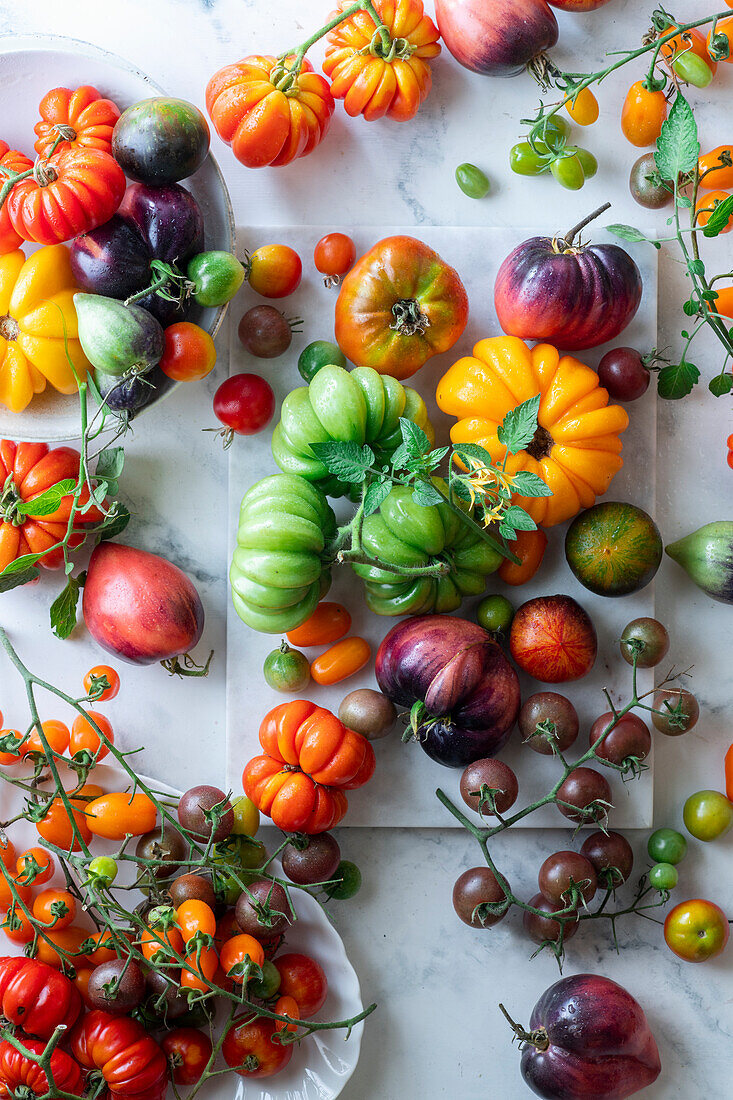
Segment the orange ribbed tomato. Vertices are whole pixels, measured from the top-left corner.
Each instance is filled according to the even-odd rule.
[[[12,226],[6,202],[0,208],[0,256],[17,249],[22,243],[23,239]],[[0,140],[0,167],[10,168],[15,172],[20,173],[33,169],[33,162],[21,152],[10,149],[6,142]],[[0,171],[0,186],[6,181],[6,177]]]
[[[371,16],[364,10],[356,12],[329,32],[323,71],[332,79],[331,92],[336,99],[343,99],[346,112],[352,116],[362,114],[368,122],[386,116],[401,121],[412,119],[431,90],[432,80],[429,61],[441,52],[438,28],[424,12],[422,0],[375,0],[374,5],[390,40],[387,47]],[[329,20],[349,6],[351,0],[341,0]]]
[[[281,166],[311,152],[325,136],[335,106],[328,82],[314,71],[306,58],[296,78],[289,71],[293,58],[280,62],[271,55],[254,55],[219,70],[209,81],[206,91],[206,107],[219,137],[231,147],[236,158],[248,167]]]
[[[283,830],[316,833],[330,829],[340,821],[347,809],[347,801],[343,791],[363,786],[372,776],[375,764],[374,749],[365,738],[344,726],[331,712],[306,700],[296,700],[277,706],[266,715],[260,727],[259,738],[264,754],[250,760],[243,772],[243,788],[248,797]]]
[[[549,527],[569,519],[606,492],[614,475],[622,468],[620,433],[628,427],[628,414],[619,405],[610,405],[607,391],[599,385],[597,373],[571,356],[562,356],[554,346],[540,343],[531,349],[515,336],[483,339],[473,347],[473,355],[457,361],[439,381],[436,398],[439,408],[459,419],[450,431],[453,444],[472,442],[487,448],[495,462],[502,463],[506,449],[498,440],[497,431],[508,411],[537,394],[541,394],[537,433],[527,448],[507,458],[506,469],[509,475],[525,469],[540,475],[554,495],[538,498],[515,497],[517,503],[527,510],[537,524]]]
[[[45,95],[39,105],[41,119],[34,127],[36,138],[34,148],[38,154],[45,154],[61,134],[63,140],[56,146],[56,150],[78,147],[99,149],[109,154],[111,150],[112,132],[121,112],[115,103],[103,97],[97,89],[84,84],[73,91],[67,88],[54,88]]]

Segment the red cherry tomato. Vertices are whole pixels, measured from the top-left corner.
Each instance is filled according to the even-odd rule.
[[[164,335],[165,342],[163,355],[159,364],[164,374],[177,381],[191,381],[203,379],[211,372],[216,363],[216,349],[211,335],[199,326],[190,322],[178,322],[166,328]]]
[[[255,434],[265,428],[274,415],[275,405],[274,391],[266,380],[255,374],[242,373],[234,375],[223,382],[215,393],[213,405],[215,416],[229,429],[227,442],[231,442],[231,433],[246,435]]]
[[[308,1019],[321,1009],[326,999],[328,988],[327,979],[319,963],[309,957],[299,953],[286,953],[275,958],[274,963],[281,976],[279,991],[280,996],[292,996],[297,1003],[301,1018]]]
[[[285,1045],[273,1039],[275,1032],[275,1022],[265,1018],[253,1019],[251,1014],[235,1018],[223,1041],[222,1054],[227,1065],[241,1076],[255,1078],[271,1076],[281,1071],[290,1061],[293,1051],[293,1043]]]
[[[177,1085],[196,1085],[206,1069],[212,1054],[212,1043],[209,1037],[200,1030],[190,1027],[180,1027],[168,1032],[161,1041],[161,1046],[168,1060],[172,1079]]]
[[[107,701],[117,696],[120,686],[120,676],[111,666],[99,665],[90,669],[86,674],[83,682],[85,691],[89,695],[95,689],[99,687],[102,679],[106,679],[108,686],[103,689],[101,693],[95,697],[94,702],[100,702]]]
[[[253,290],[264,297],[273,298],[285,297],[293,293],[300,283],[302,275],[302,262],[297,252],[289,246],[278,244],[262,246],[246,257],[245,263],[247,279]]]
[[[314,262],[317,270],[325,276],[324,282],[327,287],[339,284],[341,276],[347,273],[354,263],[356,258],[356,250],[353,240],[345,234],[338,232],[334,232],[326,235],[317,242],[314,251]]]

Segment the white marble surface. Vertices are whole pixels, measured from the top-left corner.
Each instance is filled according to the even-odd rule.
[[[522,1019],[557,970],[549,957],[527,962],[528,947],[511,918],[493,932],[472,933],[453,916],[449,895],[457,873],[477,860],[468,837],[454,831],[351,830],[342,832],[343,854],[360,862],[366,882],[358,901],[339,910],[336,919],[368,998],[381,1002],[366,1031],[361,1064],[343,1096],[350,1100],[519,1098],[528,1095],[496,1003],[500,998]],[[509,175],[505,154],[537,96],[529,78],[494,82],[470,75],[445,57],[436,64],[433,94],[413,126],[348,121],[340,110],[327,145],[306,161],[272,172],[248,172],[222,154],[239,224],[319,224],[335,217],[343,224],[518,224],[530,206],[555,230],[611,196],[614,221],[642,221],[626,190],[626,176],[635,154],[620,138],[617,119],[625,78],[610,79],[603,87],[601,121],[585,138],[600,160],[600,173],[579,196],[569,196],[546,179],[527,183]],[[124,491],[135,513],[128,540],[172,556],[195,577],[207,607],[207,630],[200,651],[214,646],[220,654],[210,680],[178,684],[157,669],[125,671],[125,691],[110,709],[122,745],[145,743],[144,768],[181,787],[199,780],[220,781],[224,768],[225,458],[199,429],[212,424],[207,398],[222,376],[221,370],[200,389],[193,387],[142,420],[128,449]],[[322,0],[126,0],[124,6],[89,0],[0,0],[0,24],[7,32],[57,32],[114,48],[176,93],[202,103],[204,83],[214,68],[253,51],[278,51],[296,40],[326,12]],[[644,1096],[656,1100],[730,1095],[728,1047],[732,1036],[733,948],[721,961],[694,968],[666,951],[657,925],[639,921],[619,928],[620,956],[595,929],[576,937],[566,969],[599,971],[622,982],[644,1001],[660,1044],[664,1071]],[[694,789],[721,786],[721,757],[731,738],[730,609],[709,602],[666,560],[657,583],[658,613],[673,633],[673,659],[695,663],[695,685],[704,714],[693,734],[658,745],[655,818],[658,823],[679,824],[682,800]],[[730,430],[730,400],[715,402],[702,388],[691,399],[661,407],[659,422],[657,518],[667,541],[733,510],[733,478],[725,462],[724,440]],[[67,644],[51,639],[44,616],[54,585],[47,581],[31,592],[3,597],[0,616],[30,661],[75,684],[96,655],[82,630]],[[612,0],[606,9],[585,17],[560,16],[562,39],[555,58],[581,68],[645,30],[646,18],[634,0]],[[682,869],[679,898],[710,895],[731,912],[731,838],[713,845],[694,844]],[[569,834],[528,832],[503,839],[501,865],[514,884],[529,894],[542,856],[567,841]],[[677,346],[685,281],[672,251],[661,255],[661,345]],[[696,94],[704,143],[712,147],[725,136],[720,124],[733,88],[733,73],[725,66],[713,95]],[[493,196],[479,205],[462,196],[452,181],[454,166],[466,158],[482,165],[492,177]],[[6,719],[21,703],[3,665],[0,692]],[[719,368],[716,346],[700,347],[696,360],[707,376]],[[709,10],[704,0],[687,0],[675,9],[691,17]],[[722,258],[730,249],[725,238],[716,247]]]

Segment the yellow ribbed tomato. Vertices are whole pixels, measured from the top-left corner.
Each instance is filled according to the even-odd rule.
[[[45,390],[47,381],[64,395],[77,392],[77,383],[69,359],[81,381],[85,378],[89,365],[78,339],[77,318],[72,296],[78,290],[71,271],[69,251],[62,243],[40,248],[27,259],[19,249],[0,257],[0,402],[13,412],[22,412],[35,395]]]
[[[517,496],[515,501],[528,511],[536,523],[549,527],[571,518],[581,509],[589,507],[607,490],[612,479],[622,466],[620,434],[630,423],[623,407],[609,404],[608,392],[600,386],[596,372],[571,356],[562,356],[553,345],[540,344],[531,349],[519,338],[504,336],[480,340],[473,349],[473,356],[462,358],[450,367],[438,384],[436,399],[440,409],[459,418],[450,433],[454,444],[470,442],[486,447],[495,462],[503,460],[505,448],[498,440],[497,431],[508,411],[537,394],[541,394],[537,432],[528,447],[507,460],[507,472],[512,474],[525,469],[540,475],[552,491],[552,497],[535,498]]]

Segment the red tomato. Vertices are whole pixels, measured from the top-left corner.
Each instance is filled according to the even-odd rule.
[[[16,868],[18,881],[28,885],[39,886],[44,884],[52,878],[55,870],[55,863],[52,856],[45,848],[37,847],[31,847],[22,853],[17,859]]]
[[[277,1014],[287,1016],[294,1020],[300,1020],[300,1015],[299,1006],[293,997],[289,995],[278,996],[274,1010]],[[296,1025],[288,1024],[282,1021],[275,1021],[275,1031],[286,1031],[290,1033],[295,1034],[298,1030]]]
[[[14,229],[10,220],[6,202],[0,209],[0,256],[17,249],[23,243],[23,239]],[[11,150],[5,141],[0,140],[0,166],[7,167],[16,172],[21,173],[33,168],[33,162],[23,154],[16,150]]]
[[[77,1023],[70,1036],[70,1052],[84,1068],[101,1072],[114,1097],[134,1097],[138,1100],[162,1100],[167,1089],[168,1066],[165,1054],[140,1023],[126,1016],[114,1016],[100,1010],[93,1010]]]
[[[109,752],[108,748],[87,718],[78,714],[73,723],[69,743],[69,750],[72,756],[79,752],[84,751],[96,756],[97,760],[103,759]],[[114,733],[110,722],[104,715],[97,711],[91,710],[88,713],[90,719],[95,723],[110,742],[114,743]]]
[[[227,446],[231,441],[232,433],[244,435],[256,434],[268,425],[274,415],[275,405],[274,393],[268,382],[258,375],[242,373],[232,376],[220,385],[215,394],[213,405],[215,415],[229,429],[225,437]]]
[[[327,996],[328,986],[326,976],[320,964],[313,959],[300,953],[286,953],[274,959],[274,963],[281,977],[279,992],[280,996],[292,996],[298,1005],[301,1018],[309,1019],[322,1008]]]
[[[249,1078],[258,1078],[271,1076],[281,1071],[290,1061],[293,1051],[293,1044],[284,1045],[272,1038],[275,1033],[275,1022],[266,1018],[252,1019],[250,1014],[235,1019],[224,1039],[222,1046],[222,1054],[228,1066],[241,1076]]]
[[[324,282],[327,287],[338,285],[340,279],[354,264],[356,257],[356,249],[353,240],[345,234],[338,232],[333,232],[322,237],[315,246],[314,253],[314,263],[317,270],[326,276]]]
[[[81,999],[72,982],[63,974],[41,962],[21,956],[0,958],[0,1008],[4,1017],[27,1033],[41,1039],[49,1039],[60,1024],[70,1028],[74,1024],[81,1010]]]
[[[273,298],[285,297],[293,293],[300,283],[302,275],[302,262],[297,252],[289,246],[280,244],[271,244],[259,248],[250,254],[245,255],[246,276],[253,290],[264,297]]]
[[[665,941],[674,954],[688,962],[701,962],[719,955],[725,949],[729,936],[729,925],[726,915],[715,903],[702,899],[691,899],[675,906],[667,915],[664,925]]]
[[[116,670],[107,665],[97,665],[90,669],[84,677],[84,688],[88,695],[95,693],[94,702],[100,702],[107,701],[117,696],[120,686],[120,678]],[[96,695],[96,691],[101,685],[102,679],[106,679],[108,686],[103,688],[100,695]]]
[[[168,1059],[172,1080],[179,1085],[196,1085],[201,1078],[209,1063],[213,1049],[211,1039],[200,1030],[190,1027],[179,1027],[165,1034],[161,1042],[161,1046]]]
[[[31,1060],[6,1041],[1,1041],[0,1047],[0,1096],[12,1097],[27,1096],[44,1096],[50,1093],[51,1086],[46,1074],[36,1062]],[[81,1095],[83,1088],[83,1076],[79,1067],[68,1054],[57,1048],[51,1053],[50,1070],[56,1088],[69,1093]],[[31,1039],[25,1039],[22,1044],[37,1057],[43,1054],[46,1043]]]
[[[216,349],[212,338],[209,333],[196,324],[184,321],[168,326],[164,333],[165,342],[163,355],[159,363],[161,370],[169,377],[177,381],[191,381],[203,379],[212,371],[216,363]]]

